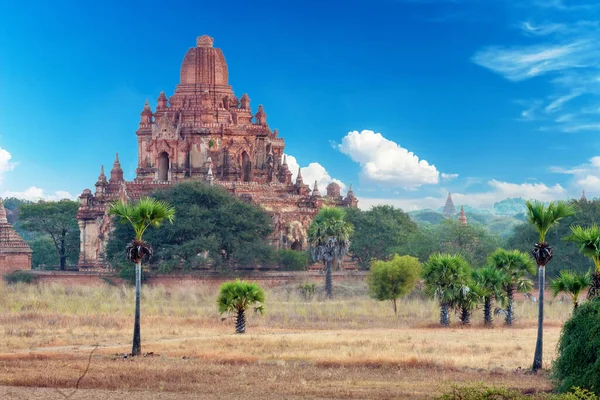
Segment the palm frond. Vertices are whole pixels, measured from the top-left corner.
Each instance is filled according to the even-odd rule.
[[[550,202],[547,206],[541,202],[536,200],[526,201],[527,213],[527,219],[535,228],[539,234],[540,238],[540,243],[544,243],[547,234],[551,227],[557,224],[562,219],[574,214],[576,210],[574,204],[570,204],[562,201],[556,202]]]

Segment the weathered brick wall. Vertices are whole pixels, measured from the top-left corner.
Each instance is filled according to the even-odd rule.
[[[0,274],[4,274],[12,272],[18,270],[31,270],[31,255],[24,253],[19,254],[7,253],[0,253]]]

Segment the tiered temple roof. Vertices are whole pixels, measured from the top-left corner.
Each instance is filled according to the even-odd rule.
[[[28,245],[18,234],[8,222],[6,210],[1,199],[0,200],[0,271],[5,272],[9,272],[15,270],[31,269],[31,257],[32,251]]]
[[[448,196],[445,205],[443,209],[443,214],[449,217],[450,216],[454,216],[456,213],[456,209],[454,204],[450,193],[448,193]]]

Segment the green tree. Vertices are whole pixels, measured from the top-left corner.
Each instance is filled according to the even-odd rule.
[[[552,289],[554,297],[556,297],[561,293],[565,293],[569,295],[573,301],[574,309],[577,309],[579,305],[579,295],[591,286],[592,280],[590,273],[583,274],[565,270],[560,272],[559,276],[550,282],[550,288]]]
[[[253,204],[249,204],[227,192],[223,187],[205,185],[197,182],[185,182],[157,192],[152,197],[170,204],[177,209],[177,219],[171,224],[165,225],[161,229],[147,232],[144,239],[157,250],[152,259],[150,266],[165,273],[176,267],[187,270],[209,265],[219,270],[239,266],[264,266],[274,264],[276,255],[272,247],[268,246],[270,235],[272,231],[271,220],[267,212]],[[107,259],[118,268],[120,253],[133,233],[132,227],[125,225],[117,225],[109,240],[106,250]]]
[[[32,251],[32,268],[37,269],[42,265],[47,266],[53,266],[58,265],[60,260],[57,254],[54,243],[48,235],[41,235],[28,243]],[[71,261],[71,257],[69,257],[69,261]]]
[[[255,304],[259,304],[255,307],[255,311],[262,314],[264,311],[264,291],[255,283],[247,283],[238,279],[234,282],[227,282],[220,286],[220,292],[217,303],[220,314],[229,313],[236,313],[236,333],[241,334],[245,333],[246,329],[246,322],[245,311]]]
[[[433,298],[440,302],[440,323],[444,326],[450,326],[449,313],[450,309],[455,302],[457,294],[465,288],[469,272],[469,265],[462,255],[438,254],[440,253],[431,256],[424,266],[423,275],[426,293]]]
[[[489,256],[488,264],[501,271],[505,274],[506,278],[503,283],[506,294],[507,304],[505,320],[505,324],[509,326],[513,324],[514,316],[514,292],[527,293],[532,290],[532,283],[526,274],[535,274],[535,266],[533,261],[529,255],[518,250],[511,250],[498,249]]]
[[[49,236],[53,242],[55,250],[59,260],[60,269],[65,271],[66,267],[67,259],[77,260],[79,251],[79,243],[80,233],[76,218],[78,206],[76,202],[69,200],[63,200],[59,201],[40,201],[36,203],[22,204],[19,207],[19,220],[23,229],[30,232]]]
[[[353,227],[349,222],[345,221],[345,211],[339,208],[327,207],[323,207],[312,221],[307,232],[308,240],[312,255],[315,261],[324,263],[325,267],[325,288],[327,298],[333,298],[332,287],[332,275],[331,277],[332,264],[343,258],[347,253],[350,246],[350,237],[353,231]]]
[[[503,271],[498,269],[493,266],[488,266],[472,271],[472,279],[479,287],[481,291],[481,296],[483,300],[484,306],[483,310],[484,314],[484,326],[492,326],[493,322],[492,309],[494,301],[504,302],[506,298],[505,287],[505,283],[507,279],[507,275]]]
[[[140,315],[141,279],[141,263],[144,258],[149,259],[152,255],[152,247],[143,240],[143,235],[150,226],[157,228],[165,221],[173,222],[175,214],[175,209],[167,203],[153,198],[146,197],[139,200],[136,204],[132,204],[121,202],[111,203],[109,210],[110,214],[116,216],[118,220],[122,223],[130,225],[133,229],[135,234],[134,238],[126,247],[126,259],[136,265],[136,289],[135,312],[134,329],[132,351],[132,356],[137,356],[141,354]]]
[[[561,392],[567,392],[576,387],[589,390],[600,395],[600,336],[597,332],[600,332],[600,301],[589,301],[582,304],[564,324],[557,348],[558,356],[552,366],[552,377],[556,384],[556,389]]]
[[[377,300],[382,301],[391,301],[393,306],[394,313],[397,314],[397,299],[408,294],[413,290],[420,275],[422,267],[418,259],[410,256],[400,256],[396,254],[390,261],[373,261],[367,279],[370,295]]]
[[[462,325],[470,325],[472,311],[478,306],[483,296],[483,290],[478,283],[471,279],[466,281],[464,286],[458,290],[455,296],[455,306],[459,314],[459,318]]]
[[[550,229],[557,224],[561,220],[575,213],[575,205],[562,202],[550,202],[547,206],[543,203],[538,201],[526,201],[527,213],[527,219],[530,224],[534,226],[539,235],[539,241],[535,244],[533,252],[534,257],[538,266],[539,293],[538,300],[539,307],[538,320],[538,329],[535,354],[531,370],[536,371],[542,368],[543,344],[544,293],[545,289],[545,267],[551,260],[553,256],[553,249],[546,241],[546,237]]]
[[[364,269],[368,269],[372,260],[380,260],[387,259],[392,253],[393,249],[405,244],[407,242],[409,235],[417,231],[417,226],[406,213],[401,210],[388,205],[373,206],[370,211],[362,211],[358,209],[348,209],[346,220],[354,226],[354,231],[350,239],[351,243],[350,252],[353,258],[357,260],[360,267]]]
[[[572,234],[566,238],[567,241],[575,242],[578,246],[580,253],[592,260],[594,264],[594,273],[591,279],[591,283],[589,286],[588,299],[600,298],[600,228],[595,223],[589,227],[585,228],[581,226],[577,225],[571,227]]]

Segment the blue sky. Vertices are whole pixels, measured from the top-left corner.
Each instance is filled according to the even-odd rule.
[[[85,187],[93,187],[102,163],[109,169],[118,150],[127,179],[133,179],[137,162],[135,131],[145,99],[149,99],[154,108],[161,89],[170,95],[178,82],[181,60],[198,35],[209,34],[224,52],[229,68],[230,83],[238,95],[248,92],[254,109],[263,103],[270,124],[286,139],[286,150],[311,178],[324,184],[333,178],[353,187],[363,206],[387,202],[408,209],[441,206],[449,190],[458,204],[486,207],[509,196],[546,200],[579,197],[583,188],[590,198],[600,193],[600,5],[596,1],[539,0],[376,0],[230,2],[170,2],[149,0],[141,2],[13,2],[3,5],[0,22],[0,195],[53,198],[78,195]]]

